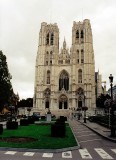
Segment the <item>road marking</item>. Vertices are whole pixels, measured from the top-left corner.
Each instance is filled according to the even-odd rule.
[[[79,142],[79,143],[90,142],[88,141],[93,141],[102,140],[100,139],[92,139],[92,140],[80,141]]]
[[[86,150],[88,149],[79,149],[79,151],[81,155],[82,158],[85,159],[92,159],[92,158],[88,151]]]
[[[33,156],[34,154],[34,152],[26,152],[22,155],[27,156]]]
[[[80,137],[93,135],[97,135],[95,134],[90,134],[86,135],[77,136]]]
[[[53,153],[43,153],[43,156],[42,157],[52,158],[53,157]]]
[[[14,151],[8,151],[4,154],[8,154],[13,155],[17,153]]]
[[[115,153],[116,153],[116,149],[110,149]]]
[[[62,152],[62,158],[72,158],[72,154],[71,151],[66,151],[68,152]]]
[[[113,159],[109,154],[102,149],[100,148],[96,148],[94,149],[103,159],[107,160],[105,159]]]

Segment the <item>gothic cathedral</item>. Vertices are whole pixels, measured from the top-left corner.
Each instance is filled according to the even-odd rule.
[[[81,22],[73,22],[72,33],[72,45],[69,52],[67,48],[65,38],[62,47],[59,51],[59,29],[56,23],[54,24],[41,23],[41,28],[39,34],[39,42],[37,55],[36,59],[35,74],[34,99],[33,110],[40,112],[46,112],[49,108],[51,112],[67,113],[70,110],[77,110],[77,108],[82,108],[83,106],[87,106],[89,110],[94,110],[96,106],[95,85],[95,66],[94,55],[92,35],[92,31],[90,22],[87,18]]]

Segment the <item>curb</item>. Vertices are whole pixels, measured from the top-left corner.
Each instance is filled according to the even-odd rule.
[[[44,152],[48,153],[52,153],[50,152],[55,153],[57,153],[69,151],[75,150],[79,149],[80,146],[76,146],[72,147],[59,149],[35,149],[21,148],[14,148],[0,147],[0,150],[3,151],[12,151],[25,152],[37,152],[44,153],[42,152],[46,153]]]

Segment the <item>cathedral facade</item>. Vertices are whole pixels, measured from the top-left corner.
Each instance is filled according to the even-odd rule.
[[[72,45],[69,51],[67,47],[65,38],[61,49],[59,49],[59,29],[56,23],[54,24],[41,23],[41,28],[39,34],[39,42],[37,55],[36,59],[35,74],[34,99],[33,106],[34,111],[44,112],[46,109],[50,109],[51,112],[67,112],[70,110],[77,110],[77,108],[82,108],[83,106],[87,106],[89,110],[93,110],[96,106],[95,85],[95,65],[93,45],[91,24],[90,24],[90,20],[86,19],[81,22],[73,22],[72,33]]]

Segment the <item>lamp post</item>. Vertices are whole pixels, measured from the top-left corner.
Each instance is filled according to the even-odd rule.
[[[109,77],[109,78],[111,89],[111,102],[110,106],[111,110],[111,137],[115,137],[115,133],[114,122],[114,115],[113,102],[113,95],[112,91],[113,83],[113,77],[111,73]]]

